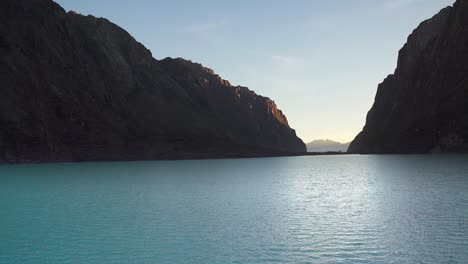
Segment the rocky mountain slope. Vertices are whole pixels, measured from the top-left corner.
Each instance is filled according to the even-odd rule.
[[[65,12],[59,5],[50,0],[1,0],[0,8],[0,162],[29,162],[182,158],[225,157],[250,156],[305,152],[306,147],[289,126],[286,117],[269,98],[263,97],[244,87],[234,86],[203,66],[183,59],[165,59],[159,61],[153,58],[151,52],[121,28],[105,19]]]
[[[351,143],[343,143],[337,142],[330,140],[315,140],[306,144],[307,150],[309,152],[346,152],[350,144]]]
[[[379,85],[374,105],[368,114],[366,124],[363,130],[351,144],[349,151],[355,153],[418,153],[441,152],[468,152],[468,0],[457,0],[453,7],[447,7],[432,18],[420,24],[418,28],[410,35],[407,42],[399,53],[397,69]]]

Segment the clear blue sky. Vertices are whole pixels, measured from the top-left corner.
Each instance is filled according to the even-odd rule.
[[[246,86],[260,94],[272,98],[287,116],[290,124],[305,142],[317,139],[329,139],[349,142],[363,127],[367,112],[372,105],[378,84],[389,74],[393,72],[396,65],[398,50],[402,47],[411,31],[422,21],[431,17],[444,7],[453,4],[454,0],[295,0],[288,1],[264,0],[185,0],[131,0],[57,0],[65,9],[107,18],[125,29],[150,50],[155,58],[181,57],[195,61],[215,70],[219,75],[233,84]]]

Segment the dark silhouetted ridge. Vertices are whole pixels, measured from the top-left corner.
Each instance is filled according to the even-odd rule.
[[[410,35],[407,42],[399,53],[397,69],[379,85],[374,105],[368,114],[366,124],[363,130],[351,144],[349,151],[355,153],[418,153],[441,152],[468,152],[468,0],[458,0],[453,7],[447,7],[432,18],[420,24],[418,28]]]
[[[203,66],[181,59],[166,59],[159,61],[153,58],[151,52],[121,28],[105,19],[65,12],[59,5],[49,0],[1,0],[0,8],[0,162],[37,162],[60,161],[194,158],[259,156],[306,152],[305,145],[289,126],[286,118],[271,99],[258,95],[244,87],[234,86]]]

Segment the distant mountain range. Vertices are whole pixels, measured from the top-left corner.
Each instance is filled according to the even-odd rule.
[[[329,140],[316,140],[306,144],[308,153],[309,152],[347,152],[348,146],[349,148],[350,143],[342,143]]]

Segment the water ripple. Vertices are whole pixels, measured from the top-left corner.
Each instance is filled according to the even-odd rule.
[[[0,263],[275,263],[468,263],[468,156],[332,156],[236,160],[66,164],[8,166],[0,167]]]

